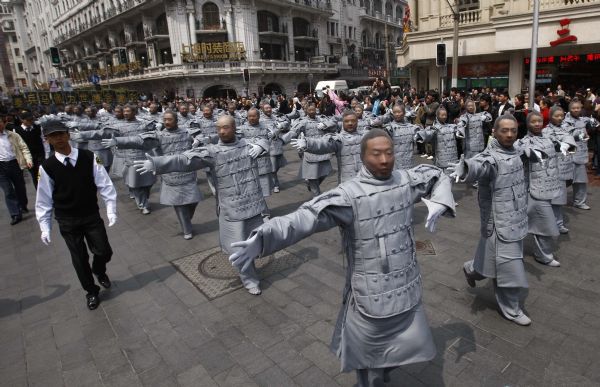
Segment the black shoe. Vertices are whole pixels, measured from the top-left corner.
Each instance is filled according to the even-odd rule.
[[[29,213],[29,209],[25,207],[26,208],[21,208],[21,212],[24,213]]]
[[[95,310],[98,306],[100,302],[100,300],[98,294],[93,294],[89,293],[86,295],[87,305],[88,309],[93,310]]]
[[[471,288],[475,288],[476,286],[476,281],[472,278],[469,275],[464,267],[463,268],[463,272],[465,276],[466,280],[468,284]]]
[[[10,225],[14,225],[22,221],[22,215],[18,215],[16,216],[12,216],[11,220]]]
[[[97,277],[100,284],[100,285],[106,289],[109,289],[111,286],[111,282],[109,278],[106,274],[102,275]]]

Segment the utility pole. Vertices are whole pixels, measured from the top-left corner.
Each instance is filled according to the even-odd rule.
[[[389,65],[390,61],[389,54],[388,30],[387,20],[387,16],[386,14],[386,18],[384,21],[384,28],[385,50],[385,61],[386,79],[388,84],[391,84],[391,79]]]
[[[532,110],[534,106],[535,89],[536,81],[537,53],[538,37],[539,15],[539,0],[533,0],[533,15],[532,38],[530,61],[529,89],[529,97],[528,101],[529,105],[529,109]]]
[[[450,4],[449,0],[446,0],[451,11],[453,15],[454,25],[453,48],[452,70],[452,74],[451,87],[458,87],[458,54],[459,32],[460,14],[456,0],[455,2],[456,9]]]

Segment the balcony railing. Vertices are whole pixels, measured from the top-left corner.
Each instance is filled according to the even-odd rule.
[[[377,11],[372,11],[365,8],[361,8],[359,11],[359,17],[367,17],[371,19],[376,19],[387,22],[387,23],[401,25],[402,23],[402,18],[394,19],[392,15],[388,14],[389,15],[383,15],[381,12]]]
[[[302,5],[313,8],[321,9],[326,10],[331,10],[332,8],[332,4],[330,0],[290,0],[297,4]]]
[[[459,25],[463,25],[476,24],[481,22],[481,10],[471,10],[467,11],[459,12]],[[440,24],[440,28],[446,28],[454,26],[454,19],[453,15],[444,15],[439,17]]]
[[[196,20],[196,30],[211,31],[219,31],[226,30],[226,21],[224,20],[220,21],[216,20],[202,19],[204,20]]]
[[[566,7],[577,6],[581,6],[595,4],[600,4],[600,0],[540,0],[540,10],[545,10],[556,9],[560,8],[565,9]],[[533,8],[533,1],[529,0],[529,9],[532,10]]]
[[[148,0],[124,0],[123,4],[117,1],[117,5],[109,8],[104,11],[104,13],[92,18],[89,22],[80,24],[74,28],[70,29],[64,33],[58,35],[54,40],[54,46],[58,45],[62,42],[71,38],[107,20],[133,8],[146,2]]]
[[[247,68],[250,72],[294,73],[337,73],[337,64],[325,63],[293,62],[269,60],[261,61],[235,62],[228,62],[173,64],[169,64],[152,67],[142,67],[141,63],[135,62],[128,65],[119,65],[114,67],[109,74],[110,83],[124,83],[134,81],[150,80],[164,77],[229,75],[240,74],[242,68]],[[106,70],[88,70],[71,74],[75,85],[82,86],[89,86],[89,77],[95,71],[106,81]]]

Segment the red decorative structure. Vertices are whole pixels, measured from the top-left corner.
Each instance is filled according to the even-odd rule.
[[[555,40],[550,42],[550,44],[552,47],[569,42],[577,42],[577,37],[573,35],[570,35],[570,31],[569,26],[572,19],[566,18],[559,20],[559,22],[562,28],[556,32],[559,36],[559,38]]]

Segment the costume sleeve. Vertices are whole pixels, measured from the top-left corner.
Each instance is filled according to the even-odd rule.
[[[343,146],[340,140],[335,136],[327,135],[329,136],[325,136],[317,138],[306,138],[306,151],[316,154],[320,154],[337,153],[341,148]]]
[[[115,137],[116,144],[118,148],[125,149],[138,149],[149,150],[157,147],[160,145],[159,141],[158,136],[155,131],[133,136]]]
[[[452,181],[441,169],[432,165],[421,164],[419,166],[406,170],[409,180],[409,184],[411,188],[413,203],[420,201],[424,197],[429,197],[430,201],[446,206],[448,210],[446,211],[445,215],[456,216],[454,198],[452,192]]]
[[[52,194],[54,187],[54,182],[45,171],[41,165],[39,171],[38,187],[37,191],[35,209],[36,213],[36,217],[42,232],[50,232],[52,225],[52,221],[53,203]]]
[[[150,158],[154,166],[155,174],[163,174],[173,172],[186,172],[198,170],[204,168],[214,166],[214,159],[209,151],[205,146],[200,148],[196,148],[179,154],[167,156],[155,156]]]
[[[83,131],[79,132],[82,141],[108,139],[110,138],[120,136],[120,132],[116,129],[106,127],[96,130],[91,130]]]
[[[94,157],[93,170],[94,180],[98,191],[106,206],[107,214],[117,214],[116,206],[116,202],[117,194],[113,184],[108,174],[103,166],[97,163],[97,159]]]
[[[462,162],[464,167],[466,171],[464,175],[460,177],[461,181],[467,183],[473,183],[484,177],[492,178],[492,176],[495,172],[495,162],[493,158],[481,153],[469,159],[459,161],[459,163]]]
[[[326,192],[305,203],[296,211],[287,215],[273,218],[254,230],[250,236],[257,234],[262,240],[263,250],[261,256],[269,255],[293,244],[315,233],[321,232],[337,226],[345,227],[351,225],[353,218],[352,206],[347,196],[339,187]]]
[[[430,126],[425,129],[418,130],[416,133],[418,140],[419,142],[419,140],[425,143],[431,142],[433,140],[435,133],[431,126]]]

